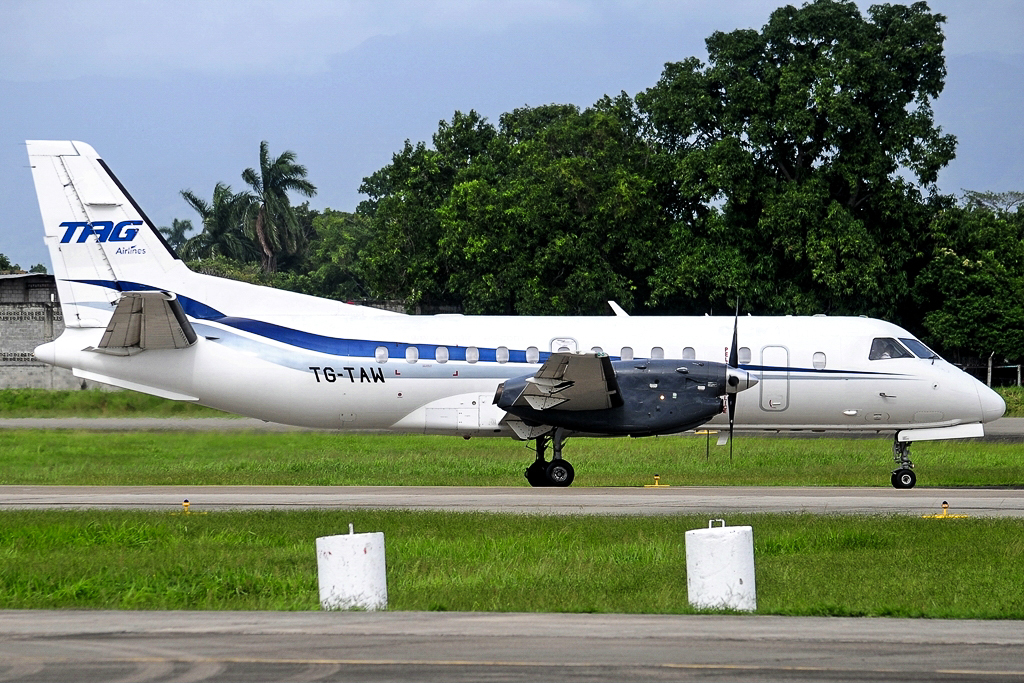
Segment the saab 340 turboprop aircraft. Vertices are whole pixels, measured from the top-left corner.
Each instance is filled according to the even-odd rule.
[[[884,321],[852,317],[631,317],[614,304],[615,317],[410,316],[194,273],[186,267],[96,152],[87,144],[70,141],[28,141],[28,151],[65,324],[61,337],[34,350],[39,360],[72,370],[77,377],[275,422],[319,428],[476,436],[505,436],[536,441],[536,460],[525,472],[532,486],[569,486],[575,474],[561,454],[566,436],[645,436],[678,433],[709,423],[763,430],[893,430],[893,487],[910,489],[916,482],[908,450],[912,441],[983,436],[983,424],[1001,417],[1006,405],[996,393],[939,357],[905,330]]]

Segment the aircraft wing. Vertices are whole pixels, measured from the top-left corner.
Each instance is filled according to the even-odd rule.
[[[132,355],[148,349],[174,349],[187,348],[196,342],[197,336],[177,299],[173,294],[157,291],[123,292],[98,347],[89,350],[114,355]]]
[[[525,388],[516,400],[514,405],[528,405],[536,410],[557,409],[575,411],[598,410],[621,406],[623,401],[610,359],[606,354],[553,352],[535,375],[527,379]]]

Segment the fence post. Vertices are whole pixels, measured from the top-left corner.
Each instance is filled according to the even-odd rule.
[[[990,355],[988,359],[987,376],[987,386],[991,388],[992,384],[992,374],[993,364],[994,350]]]

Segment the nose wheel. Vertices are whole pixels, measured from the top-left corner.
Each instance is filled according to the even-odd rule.
[[[542,435],[536,439],[536,459],[525,471],[524,475],[531,487],[568,487],[574,480],[574,469],[570,463],[562,458],[562,447],[565,437],[563,428],[556,428],[551,435]],[[552,458],[550,462],[545,460],[544,453],[550,441],[552,451]]]
[[[916,483],[916,475],[913,470],[914,466],[910,459],[910,442],[900,442],[898,438],[894,438],[893,449],[894,460],[899,464],[898,468],[892,471],[891,476],[891,483],[894,488],[901,489],[909,489],[914,487]]]

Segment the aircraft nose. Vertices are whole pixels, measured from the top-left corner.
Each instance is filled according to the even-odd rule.
[[[1006,406],[1004,401],[1001,396],[990,388],[979,382],[977,386],[982,412],[982,422],[990,422],[1000,418],[1005,412]]]

